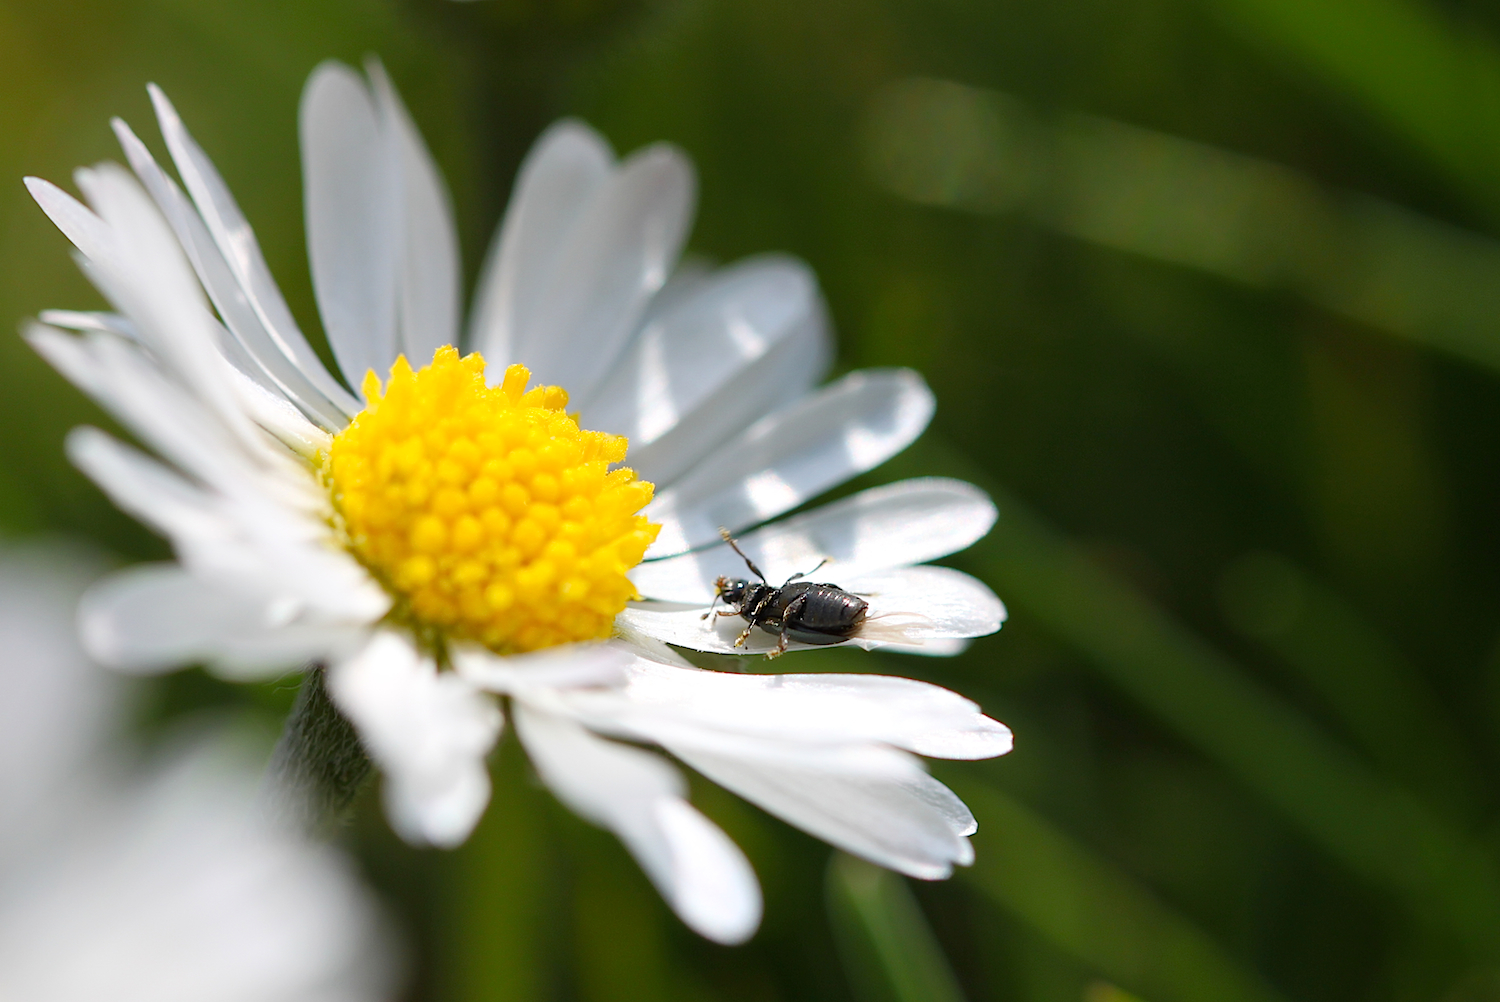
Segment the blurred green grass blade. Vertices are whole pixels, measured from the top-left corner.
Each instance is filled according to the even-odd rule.
[[[1224,656],[1055,531],[961,455],[928,437],[920,454],[925,469],[963,477],[991,492],[1002,514],[992,534],[961,556],[960,562],[990,584],[1010,604],[1012,619],[1028,617],[1086,656],[1108,678],[1200,750],[1277,808],[1316,844],[1367,881],[1398,897],[1415,914],[1440,920],[1474,958],[1500,959],[1500,874],[1492,857],[1474,840],[1448,824],[1407,791],[1377,775],[1290,706],[1260,687]]]
[[[970,806],[980,822],[975,866],[959,872],[963,879],[1104,976],[1156,1002],[1272,1002],[1282,997],[1232,958],[1195,924],[1157,899],[1149,890],[1005,793],[988,785],[945,776]]]
[[[830,858],[826,879],[829,913],[850,984],[860,1002],[963,1002],[964,995],[934,935],[903,876],[838,851]]]
[[[668,925],[677,923],[634,861],[613,834],[564,813],[566,808],[553,804],[552,813],[564,826],[572,880],[571,920],[573,952],[567,967],[579,1002],[663,1002],[692,996],[670,948]]]
[[[1226,620],[1242,633],[1274,651],[1322,696],[1327,705],[1372,759],[1424,798],[1461,818],[1477,817],[1485,798],[1485,780],[1459,741],[1454,724],[1416,667],[1347,602],[1279,555],[1257,552],[1238,559],[1224,572],[1219,591]]]
[[[491,804],[470,839],[453,855],[452,928],[444,930],[441,970],[447,989],[442,996],[460,1002],[524,1002],[548,996],[555,957],[557,868],[546,827],[546,794],[527,780],[524,754],[512,739],[506,741],[491,768],[495,786]]]
[[[1103,982],[1095,982],[1086,990],[1083,1002],[1144,1002],[1144,1000],[1113,985]]]
[[[1228,22],[1279,51],[1286,52],[1337,89],[1359,101],[1369,113],[1421,151],[1493,218],[1500,218],[1500,51],[1476,24],[1464,24],[1445,15],[1442,4],[1412,0],[1210,0]]]
[[[1379,199],[1328,189],[1284,166],[1111,120],[1081,115],[1042,116],[1005,94],[917,77],[891,86],[872,103],[868,124],[868,163],[882,186],[913,201],[981,212],[1019,211],[1040,224],[1099,245],[1207,272],[1254,288],[1292,290],[1339,316],[1500,370],[1500,244]]]

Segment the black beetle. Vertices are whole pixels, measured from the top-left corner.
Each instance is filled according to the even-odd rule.
[[[714,602],[702,618],[707,619],[715,613],[715,606],[721,598],[733,611],[717,611],[717,617],[739,615],[749,624],[735,641],[735,648],[744,645],[754,627],[779,637],[778,647],[766,655],[769,660],[786,652],[789,639],[812,645],[834,644],[853,636],[867,618],[868,604],[864,599],[830,583],[816,583],[801,580],[827,563],[826,559],[810,571],[792,575],[781,587],[771,586],[761,571],[740,549],[726,529],[720,528],[720,534],[761,581],[757,583],[741,578],[718,577]]]

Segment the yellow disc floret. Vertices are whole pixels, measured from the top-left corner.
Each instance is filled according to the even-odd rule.
[[[614,616],[637,594],[625,573],[639,562],[660,528],[636,513],[652,499],[653,487],[628,469],[608,469],[625,458],[626,438],[583,429],[564,410],[568,394],[558,387],[525,388],[531,373],[522,365],[510,365],[500,386],[487,386],[483,357],[442,347],[429,365],[416,372],[399,356],[384,387],[372,371],[364,382],[367,406],[333,441],[322,466],[350,550],[398,597],[397,613],[445,636],[475,640],[503,654],[608,636]]]

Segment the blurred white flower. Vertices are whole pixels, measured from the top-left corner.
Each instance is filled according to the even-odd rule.
[[[384,772],[388,815],[405,838],[449,846],[467,837],[490,796],[485,760],[503,725],[493,692],[513,698],[519,734],[548,785],[582,814],[618,832],[690,925],[722,942],[746,938],[759,920],[759,889],[739,850],[683,799],[681,779],[662,759],[596,734],[653,742],[804,829],[905,872],[933,878],[968,860],[973,818],[909,753],[979,758],[1007,752],[1010,732],[958,696],[918,683],[887,679],[749,682],[690,668],[661,642],[722,653],[766,653],[778,638],[701,618],[721,573],[745,574],[718,531],[748,529],[746,551],[776,576],[834,560],[818,577],[866,597],[870,616],[840,642],[948,654],[1000,626],[1005,609],[985,585],[959,571],[919,565],[971,545],[994,523],[994,505],[972,485],[935,479],[890,484],[780,523],[771,520],[899,453],[927,426],[935,404],[920,376],[907,370],[862,370],[820,387],[832,351],[825,312],[811,271],[793,259],[767,255],[712,272],[674,268],[693,213],[694,171],[678,149],[657,144],[618,161],[599,134],[572,120],[551,127],[526,159],[482,276],[461,359],[458,248],[447,194],[430,155],[378,63],[364,76],[330,62],[311,76],[300,109],[308,241],[317,305],[336,360],[363,404],[324,367],[294,323],[233,196],[158,89],[151,94],[186,196],[123,123],[114,124],[137,178],[108,163],[76,174],[91,209],[44,181],[27,180],[36,199],[80,251],[83,268],[119,313],[46,313],[29,336],[40,352],[167,460],[164,464],[89,428],[72,434],[69,453],[121,505],[172,539],[179,563],[128,569],[93,592],[83,611],[84,638],[98,658],[123,670],[156,671],[202,660],[227,677],[262,677],[311,660],[328,665],[328,689]],[[550,648],[556,659],[532,681],[521,655]],[[721,712],[744,698],[774,717],[759,722]],[[915,739],[906,714],[932,730]]]
[[[124,688],[120,678],[101,671],[80,650],[75,623],[77,603],[86,586],[104,571],[103,563],[80,546],[0,543],[0,672],[4,673],[6,698],[0,702],[0,842],[14,837],[48,798],[56,797],[60,784],[99,757],[100,748],[115,736]]]
[[[91,665],[78,648],[72,623],[77,597],[99,568],[69,550],[0,549],[0,672],[7,695],[0,707],[0,974],[0,998],[42,1002],[204,1002],[369,1002],[390,997],[396,971],[391,947],[367,895],[340,854],[268,825],[259,809],[256,777],[211,745],[198,745],[139,775],[120,768],[115,738],[120,682]]]

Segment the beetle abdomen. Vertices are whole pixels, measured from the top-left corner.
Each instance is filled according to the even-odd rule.
[[[868,610],[867,601],[834,585],[806,582],[797,582],[782,588],[777,597],[775,619],[784,624],[790,636],[801,633],[814,634],[841,639],[847,638],[863,622]],[[803,640],[812,644],[820,641]]]
[[[848,639],[850,632],[814,632],[792,628],[787,630],[787,635],[789,640],[812,646],[818,646],[838,644]],[[766,632],[779,637],[781,632],[779,628],[762,627]]]

